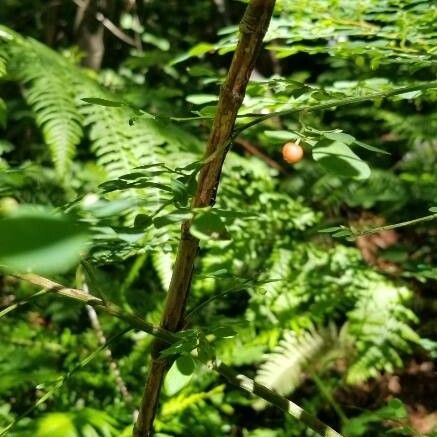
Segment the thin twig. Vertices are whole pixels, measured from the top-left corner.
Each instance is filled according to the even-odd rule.
[[[419,223],[427,221],[431,221],[437,218],[437,213],[418,218],[398,223],[367,229],[360,231],[351,231],[353,237],[357,237],[364,236],[385,231],[413,225]]]
[[[277,162],[271,158],[256,146],[246,139],[238,136],[235,140],[235,144],[239,144],[249,153],[259,158],[265,162],[271,167],[274,168],[284,175],[288,174],[284,167],[283,167]]]
[[[99,11],[96,15],[96,20],[102,23],[103,26],[107,29],[115,36],[119,39],[127,44],[132,46],[138,48],[138,44],[137,43],[134,39],[130,37],[113,23],[111,20],[106,17],[100,12]]]
[[[116,37],[127,44],[137,48],[139,48],[137,42],[118,27],[109,19],[101,12],[96,12],[95,19],[101,23],[104,27]],[[89,0],[72,0],[78,7],[80,12],[77,15],[75,25],[75,29],[78,29],[83,19],[86,9],[88,8]]]
[[[258,117],[236,129],[234,136],[235,139],[239,134],[247,129],[271,118],[284,116],[297,113],[318,111],[335,108],[348,105],[360,103],[377,99],[386,98],[410,92],[436,88],[437,86],[437,81],[432,81],[424,83],[406,86],[393,89],[394,90],[377,92],[361,96],[355,96],[319,104],[317,105],[310,105],[302,107],[288,109],[267,114],[244,114],[244,117]]]
[[[43,288],[54,294],[58,294],[67,298],[90,305],[99,310],[115,317],[125,322],[132,327],[149,334],[159,339],[169,346],[180,339],[180,336],[174,333],[153,325],[143,320],[134,314],[125,312],[119,307],[111,303],[105,302],[101,299],[93,295],[82,290],[66,287],[49,279],[33,274],[23,274],[21,275],[13,275],[18,279],[26,281]],[[304,424],[321,436],[328,437],[343,437],[338,432],[308,413],[299,406],[291,401],[244,375],[236,372],[228,366],[218,360],[212,360],[206,364],[211,369],[215,371],[225,378],[229,383],[245,391],[261,398],[285,412]]]
[[[109,367],[115,381],[115,383],[122,397],[126,403],[131,403],[132,398],[122,378],[118,363],[114,359],[109,344],[104,350],[105,355],[109,365]],[[96,310],[90,305],[86,305],[86,309],[91,325],[95,332],[99,343],[102,347],[107,344],[107,339],[103,330],[99,319]],[[88,285],[85,281],[83,284],[83,290],[88,293],[89,293]]]

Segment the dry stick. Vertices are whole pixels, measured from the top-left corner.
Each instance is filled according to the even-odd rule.
[[[24,274],[22,275],[14,275],[19,279],[29,282],[37,286],[42,287],[48,292],[60,295],[76,301],[84,303],[126,322],[132,327],[149,334],[160,340],[167,345],[173,344],[181,338],[174,333],[153,325],[143,320],[134,314],[126,312],[116,305],[106,302],[99,298],[89,293],[82,290],[66,287],[49,279],[33,274]],[[257,383],[252,379],[242,374],[238,373],[223,363],[218,360],[213,360],[207,363],[208,367],[215,371],[222,376],[231,384],[249,393],[257,396],[265,400],[298,420],[310,428],[318,434],[327,437],[343,437],[339,433],[313,416],[291,401],[262,385]]]
[[[235,140],[235,144],[241,145],[247,152],[259,158],[265,162],[271,167],[277,170],[284,175],[288,174],[287,170],[283,167],[277,162],[271,158],[256,146],[252,143],[246,139],[238,136]]]
[[[244,98],[246,87],[253,69],[272,15],[275,0],[250,0],[240,25],[240,38],[230,67],[225,81],[221,88],[217,110],[205,154],[205,158],[210,158],[200,171],[196,194],[192,203],[193,208],[207,207],[214,204],[221,173],[222,166],[230,144],[237,114]],[[191,221],[187,221],[182,224],[180,241],[176,260],[164,310],[161,321],[161,326],[167,330],[174,331],[181,329],[188,296],[191,287],[194,265],[199,246],[199,240],[190,234]],[[152,353],[152,360],[140,407],[138,419],[134,428],[134,437],[150,437],[153,432],[153,424],[159,399],[162,383],[169,366],[169,360],[159,356],[163,346],[160,342],[155,342]]]
[[[109,367],[115,381],[117,387],[121,395],[125,402],[130,403],[132,398],[122,378],[120,370],[116,361],[114,359],[110,348],[109,346],[104,349],[104,353],[108,362]],[[100,323],[97,313],[94,307],[90,305],[86,305],[86,309],[91,325],[95,332],[99,343],[102,348],[107,344],[107,339],[105,334]],[[87,283],[83,283],[83,291],[89,294],[89,291]]]

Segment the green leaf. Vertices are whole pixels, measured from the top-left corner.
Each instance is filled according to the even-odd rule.
[[[388,420],[401,420],[407,417],[407,412],[405,407],[401,400],[395,398],[390,400],[387,405],[375,411],[367,411],[360,415],[349,420],[345,425],[342,431],[346,435],[353,437],[358,437],[367,434],[372,423]]]
[[[121,102],[113,101],[105,99],[99,98],[82,98],[81,100],[87,103],[106,107],[120,107],[125,106],[125,103]]]
[[[352,232],[348,229],[342,229],[332,234],[333,237],[337,237],[337,238],[341,237],[348,236],[352,235]]]
[[[194,219],[190,230],[192,235],[201,240],[211,240],[209,239],[219,240],[228,239],[228,234],[225,225],[219,216],[215,212],[211,211],[207,211],[205,212],[201,212],[196,215]]]
[[[335,226],[333,227],[325,228],[318,231],[320,233],[330,233],[338,231],[343,228],[340,226]]]
[[[288,141],[295,140],[298,136],[293,132],[281,130],[277,130],[279,131],[265,131],[264,133],[266,137],[277,140],[284,141]]]
[[[216,337],[221,338],[230,338],[234,337],[237,333],[234,329],[228,326],[220,326],[222,327],[218,327],[212,330],[212,332]]]
[[[433,207],[429,208],[429,211],[433,213],[437,213],[437,206],[435,207]]]
[[[355,144],[358,146],[367,150],[388,155],[390,155],[390,153],[380,148],[373,146],[367,144],[360,141],[355,141],[354,145]]]
[[[188,52],[190,56],[200,56],[207,53],[215,48],[213,44],[207,43],[200,43],[192,47]]]
[[[158,48],[163,51],[168,51],[170,47],[170,43],[167,39],[156,37],[158,36],[148,33],[143,33],[141,39],[145,42],[152,45],[156,46]]]
[[[214,95],[206,94],[194,94],[186,96],[186,100],[190,103],[192,103],[197,105],[201,105],[207,103],[213,102],[218,100],[218,96]]]
[[[152,217],[149,216],[144,214],[139,214],[135,217],[134,224],[134,228],[139,229],[145,229],[151,225],[152,225],[153,221]]]
[[[408,100],[413,99],[419,97],[422,93],[422,91],[420,90],[414,90],[416,91],[412,91],[405,93],[396,95],[394,99],[397,100],[407,99]]]
[[[366,179],[370,176],[371,172],[369,166],[360,158],[345,144],[339,141],[330,142],[320,141],[313,149],[313,158],[328,171],[340,177],[352,178],[361,180]]]
[[[216,114],[217,110],[217,106],[209,105],[202,107],[198,112],[199,115],[203,117],[211,117],[211,118]]]
[[[14,145],[11,143],[9,141],[0,139],[0,156],[4,154],[4,153],[11,152],[13,149],[14,151]]]
[[[75,426],[70,415],[63,413],[51,413],[39,420],[37,433],[36,434],[37,437],[76,437],[77,435]]]
[[[333,141],[338,141],[348,145],[348,144],[352,144],[355,140],[356,139],[352,136],[343,132],[326,132],[322,134],[324,137]]]
[[[176,361],[176,365],[178,369],[182,374],[187,376],[191,375],[194,371],[195,367],[195,365],[194,361],[192,357],[188,355],[181,355]]]
[[[153,220],[153,223],[156,228],[160,228],[169,225],[182,222],[191,218],[192,214],[186,210],[178,210],[166,215],[158,217]]]
[[[179,357],[173,364],[170,369],[165,378],[164,385],[164,389],[165,393],[169,396],[173,396],[185,387],[190,381],[192,377],[192,373],[188,374],[185,374],[181,372],[178,365],[178,360],[183,357]]]
[[[7,110],[5,102],[0,98],[0,128],[5,128],[6,126],[7,114]]]
[[[61,273],[67,271],[77,263],[86,248],[88,237],[85,227],[64,216],[58,215],[49,209],[19,208],[10,215],[0,219],[0,265],[13,270],[25,272],[34,272],[42,274],[48,274]]]

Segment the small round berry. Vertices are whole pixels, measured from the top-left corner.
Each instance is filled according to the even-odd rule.
[[[292,142],[287,142],[282,148],[282,152],[283,158],[287,163],[292,164],[299,162],[303,157],[304,153],[303,149],[298,143]]]

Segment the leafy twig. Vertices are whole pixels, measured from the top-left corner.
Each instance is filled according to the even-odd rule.
[[[212,127],[205,154],[206,159],[199,175],[197,191],[192,203],[192,208],[201,208],[208,207],[214,204],[223,164],[232,138],[236,117],[244,98],[247,84],[254,66],[272,15],[275,0],[250,0],[240,25],[240,38],[229,69],[226,79],[221,88],[217,110]],[[171,331],[178,331],[183,325],[183,318],[191,285],[195,261],[199,246],[199,240],[192,235],[190,231],[192,221],[188,220],[182,224],[179,246],[167,297],[166,303],[161,320],[161,327]],[[151,436],[162,383],[170,362],[159,355],[162,347],[159,342],[155,342],[150,369],[139,412],[138,420],[135,425],[134,432],[134,437],[146,437]]]
[[[344,237],[354,239],[358,237],[369,235],[381,232],[395,229],[412,225],[423,222],[430,221],[437,219],[437,212],[432,214],[403,222],[393,224],[376,227],[362,230],[357,230],[344,226],[337,226],[320,230],[319,232],[326,233],[332,233],[332,237]]]
[[[166,344],[170,345],[180,340],[180,336],[174,333],[153,325],[143,320],[139,317],[133,314],[124,312],[121,308],[111,303],[107,302],[82,290],[66,287],[49,279],[33,274],[25,274],[23,275],[14,275],[19,279],[26,281],[38,286],[43,287],[48,291],[91,306],[128,323],[132,327],[147,333],[159,339]],[[220,374],[230,383],[245,391],[260,397],[300,421],[321,436],[328,437],[342,437],[340,434],[327,425],[308,413],[296,404],[282,396],[242,374],[237,373],[232,369],[223,363],[217,360],[212,360],[207,363],[208,367]]]
[[[257,117],[256,119],[249,122],[236,129],[234,136],[235,137],[245,130],[271,118],[278,117],[298,113],[319,111],[348,105],[360,103],[377,99],[386,98],[410,92],[437,88],[437,81],[431,81],[429,82],[406,86],[393,89],[389,91],[382,91],[362,96],[355,96],[327,102],[316,105],[311,105],[284,110],[267,114],[252,114],[252,116]],[[246,114],[245,117],[251,116],[251,114]]]

